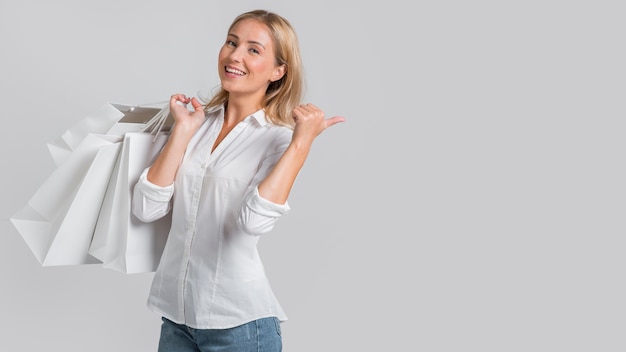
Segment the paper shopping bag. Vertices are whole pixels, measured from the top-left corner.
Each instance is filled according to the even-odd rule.
[[[168,104],[159,108],[143,106],[134,106],[119,104],[107,103],[80,120],[52,142],[48,143],[48,149],[54,161],[55,165],[59,165],[68,158],[70,154],[83,139],[89,134],[102,134],[122,136],[127,132],[135,132],[144,131],[148,128],[152,128],[158,123],[163,131],[168,131],[173,123],[173,119],[169,112]]]
[[[151,272],[155,271],[161,256],[171,224],[171,214],[151,223],[142,222],[133,215],[131,209],[131,200],[133,189],[142,171],[151,164],[161,150],[168,138],[168,134],[164,132],[155,134],[139,132],[127,132],[124,136],[121,149],[102,204],[89,252],[104,263],[102,267],[129,274],[136,273]]]
[[[146,134],[154,134],[153,138],[162,131],[168,131],[173,122],[167,105],[162,108],[137,107],[114,104],[107,104],[69,129],[53,143],[49,147],[57,167],[38,189],[28,203],[9,219],[43,266],[89,264],[102,262],[89,253],[101,208],[122,144],[124,134],[130,131],[141,131]]]
[[[100,209],[121,144],[121,137],[95,134],[88,134],[75,148],[62,165],[56,168],[38,189],[25,206],[10,219],[33,253],[43,266],[71,265],[100,263],[98,259],[91,256],[88,252]]]

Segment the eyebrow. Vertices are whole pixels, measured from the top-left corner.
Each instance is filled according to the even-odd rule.
[[[248,43],[256,44],[264,48],[265,50],[265,46],[259,42],[255,41],[248,41]],[[237,39],[238,41],[239,39],[239,37],[237,35],[230,33],[229,32],[228,36],[231,36]]]

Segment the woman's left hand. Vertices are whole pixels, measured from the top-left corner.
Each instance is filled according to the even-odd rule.
[[[346,121],[342,116],[336,116],[326,119],[324,111],[312,104],[309,103],[296,106],[293,111],[295,126],[292,140],[297,141],[302,141],[306,143],[312,143],[315,138],[327,128],[341,122]]]

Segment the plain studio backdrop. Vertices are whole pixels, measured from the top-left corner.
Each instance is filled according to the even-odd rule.
[[[167,100],[171,94],[206,95],[218,84],[216,58],[229,24],[239,13],[259,7],[275,11],[291,21],[299,35],[307,80],[306,100],[323,108],[329,116],[344,115],[347,121],[324,132],[317,140],[290,199],[292,210],[259,244],[269,279],[290,320],[283,325],[286,352],[325,351],[603,351],[626,351],[625,330],[624,240],[625,186],[624,100],[626,89],[623,7],[619,1],[440,1],[434,2],[272,1],[3,1],[0,5],[0,100],[3,112],[1,134],[2,185],[0,253],[0,351],[156,351],[161,319],[144,306],[153,274],[126,275],[97,266],[41,267],[8,218],[23,207],[54,167],[46,145],[77,121],[107,102],[139,105]]]

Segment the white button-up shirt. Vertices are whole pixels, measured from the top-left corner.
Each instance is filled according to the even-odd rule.
[[[271,230],[279,217],[289,211],[289,205],[273,203],[259,196],[257,185],[268,174],[291,141],[292,129],[268,123],[263,110],[257,111],[235,126],[212,153],[212,147],[222,127],[224,119],[223,105],[206,112],[207,118],[189,143],[173,184],[164,188],[148,182],[145,169],[134,189],[133,200],[133,213],[143,221],[153,221],[172,211],[172,226],[159,264],[155,274],[147,303],[150,309],[177,323],[200,329],[230,328],[260,318],[274,316],[284,322],[287,318],[270,287],[257,248],[258,236]]]

